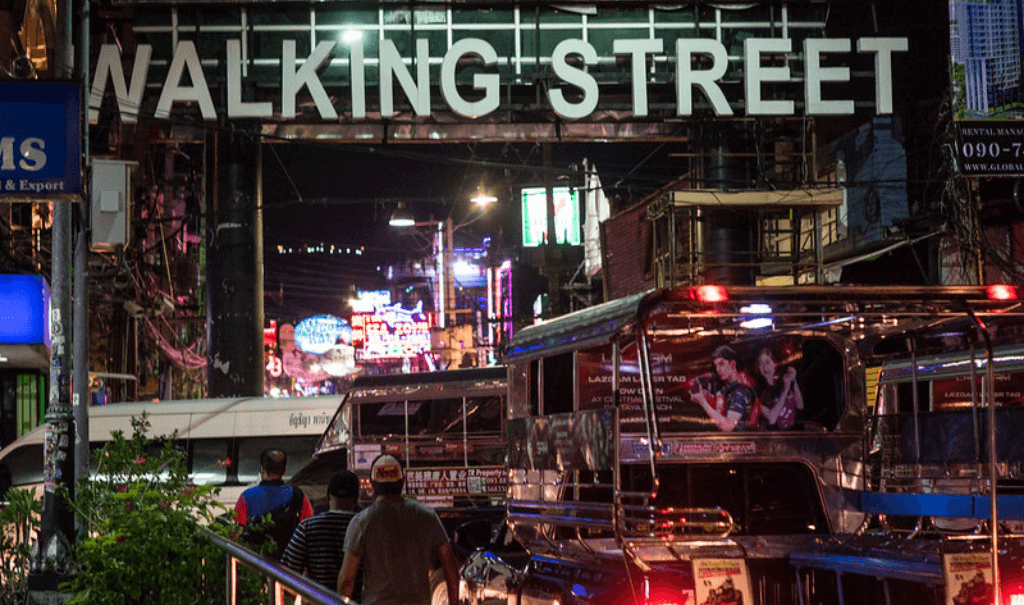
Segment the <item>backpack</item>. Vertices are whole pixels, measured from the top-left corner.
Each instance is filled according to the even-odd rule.
[[[265,555],[276,560],[280,560],[300,520],[304,501],[304,493],[298,488],[291,485],[292,495],[288,502],[268,512],[264,518],[269,517],[269,523],[257,522],[255,528],[247,526],[243,536],[246,542],[250,544],[255,551],[263,553],[263,543],[274,542],[273,550]]]

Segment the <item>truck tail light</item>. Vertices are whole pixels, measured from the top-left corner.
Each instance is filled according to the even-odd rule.
[[[702,285],[691,288],[690,294],[691,298],[699,302],[706,303],[712,303],[727,302],[729,299],[728,292],[724,286],[718,285]]]
[[[986,293],[989,300],[1018,300],[1017,288],[1015,286],[1004,284],[994,284],[987,286]]]
[[[645,599],[642,605],[690,605],[682,595],[676,595],[669,591],[666,590],[653,592]]]

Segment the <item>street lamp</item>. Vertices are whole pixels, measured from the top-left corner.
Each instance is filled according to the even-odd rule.
[[[405,206],[403,202],[399,202],[398,206],[389,219],[389,225],[395,227],[408,227],[415,226],[415,220],[411,212]]]
[[[497,197],[491,193],[487,192],[482,189],[478,189],[476,193],[470,198],[470,201],[482,207],[488,205],[497,201]]]
[[[444,328],[450,326],[454,327],[456,323],[455,294],[453,263],[454,241],[454,232],[478,220],[482,215],[478,215],[454,226],[451,215],[442,221],[416,222],[412,212],[400,201],[389,218],[389,226],[402,228],[415,227],[436,227],[441,269],[438,273],[442,282],[437,289],[439,297],[439,306],[443,311],[439,318],[439,327]],[[482,208],[497,201],[496,197],[479,190],[470,200]]]

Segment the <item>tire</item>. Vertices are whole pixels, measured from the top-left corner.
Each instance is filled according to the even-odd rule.
[[[430,584],[431,605],[448,605],[447,585],[444,576],[443,569],[434,569],[429,576]]]

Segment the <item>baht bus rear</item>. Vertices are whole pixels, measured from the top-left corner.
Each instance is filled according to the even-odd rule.
[[[818,605],[1024,603],[1024,538],[1021,534],[1024,451],[1024,313],[1015,287],[897,288],[849,287],[702,287],[648,292],[583,310],[520,331],[509,344],[508,520],[529,556],[525,565],[505,570],[499,556],[471,559],[464,568],[463,593],[470,604]]]

